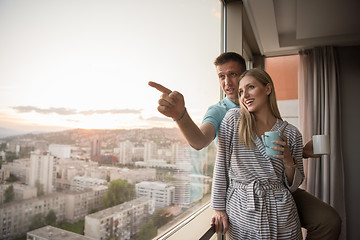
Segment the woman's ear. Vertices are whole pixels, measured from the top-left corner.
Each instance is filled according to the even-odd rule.
[[[272,87],[270,83],[269,82],[266,86],[266,94],[269,96],[270,95],[272,91]]]

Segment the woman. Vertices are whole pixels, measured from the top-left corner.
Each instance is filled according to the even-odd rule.
[[[233,109],[228,111],[220,126],[218,148],[213,180],[212,199],[211,207],[215,210],[213,221],[217,232],[225,233],[229,230],[230,239],[302,239],[301,229],[296,207],[290,192],[295,191],[303,181],[304,175],[302,161],[302,137],[299,131],[293,126],[282,120],[277,106],[274,86],[270,77],[265,71],[258,69],[252,69],[244,72],[240,77],[239,90],[240,109]],[[284,141],[275,141],[278,146],[273,149],[284,153],[273,157],[267,157],[261,137],[266,131],[280,131],[284,135],[280,136]]]

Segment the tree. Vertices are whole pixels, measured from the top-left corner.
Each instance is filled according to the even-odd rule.
[[[39,213],[35,215],[31,218],[29,227],[29,231],[31,231],[42,227],[46,225],[45,223],[45,219],[42,213]]]
[[[13,200],[14,200],[15,196],[14,189],[13,185],[11,185],[8,187],[7,188],[4,193],[5,200],[4,201],[5,203],[10,202]]]
[[[93,209],[91,209],[89,213],[90,214],[92,214],[100,210],[97,209],[95,208]]]
[[[36,179],[35,186],[37,190],[37,196],[40,196],[44,194],[43,186],[44,185],[40,183],[38,179],[37,181]]]
[[[149,220],[143,223],[140,230],[139,234],[136,236],[135,240],[150,240],[154,238],[157,234],[157,229],[152,219],[149,219]]]
[[[109,185],[108,190],[102,200],[102,204],[107,208],[110,207],[129,201],[135,198],[136,194],[135,189],[135,185],[129,183],[125,180],[119,179],[117,180],[111,181]]]
[[[5,157],[7,162],[14,162],[12,161],[16,159],[19,157],[17,157],[15,152],[6,152],[6,153]]]
[[[84,220],[80,220],[80,221],[74,223],[64,222],[61,223],[55,226],[57,227],[65,230],[68,231],[82,235],[84,234]]]
[[[152,218],[156,227],[159,228],[164,225],[170,221],[174,218],[174,216],[163,209],[160,209],[156,211],[155,212],[151,218]]]
[[[8,177],[6,180],[6,182],[12,182],[10,183],[18,181],[18,178],[14,175],[10,173],[9,179]]]
[[[5,151],[7,146],[7,143],[5,142],[1,142],[0,145],[0,151]]]
[[[56,216],[56,212],[55,214],[54,210],[50,210],[47,215],[45,219],[45,223],[48,225],[50,225],[54,226],[56,223],[57,218]]]
[[[35,150],[34,147],[21,147],[20,150],[19,154],[19,158],[26,158],[30,157],[30,153]]]

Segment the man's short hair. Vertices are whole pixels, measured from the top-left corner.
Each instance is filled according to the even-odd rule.
[[[246,64],[244,59],[240,54],[233,52],[226,52],[221,54],[215,59],[214,64],[215,66],[222,65],[231,61],[234,61],[239,63],[242,68],[243,71],[247,70],[246,69]]]

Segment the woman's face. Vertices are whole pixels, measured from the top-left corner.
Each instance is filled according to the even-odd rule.
[[[245,76],[240,80],[239,87],[239,94],[240,102],[242,102],[247,108],[249,112],[254,112],[252,113],[258,112],[264,108],[269,106],[269,100],[268,96],[271,92],[271,86],[272,85],[268,84],[265,86],[261,83],[255,78],[251,76]]]

